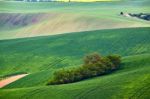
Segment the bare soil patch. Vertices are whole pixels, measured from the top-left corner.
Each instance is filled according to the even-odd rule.
[[[7,79],[0,80],[0,88],[1,88],[15,81],[24,77],[28,75],[29,74],[19,74],[21,75],[17,75],[6,78]]]

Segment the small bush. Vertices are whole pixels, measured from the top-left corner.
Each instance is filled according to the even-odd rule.
[[[80,67],[69,70],[67,69],[63,69],[55,72],[54,75],[53,79],[52,79],[46,84],[50,85],[61,84],[71,83],[79,81],[93,77],[99,76],[104,74],[109,73],[117,69],[120,65],[121,61],[121,57],[118,55],[110,55],[105,57],[101,57],[99,54],[95,53],[90,55],[89,55],[84,58],[84,64],[81,66]]]

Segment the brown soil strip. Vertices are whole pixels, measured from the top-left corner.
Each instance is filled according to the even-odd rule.
[[[24,77],[28,75],[29,74],[22,74],[18,75],[12,76],[0,81],[0,88],[1,88],[15,81]]]

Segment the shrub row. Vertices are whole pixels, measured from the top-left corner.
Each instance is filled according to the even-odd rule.
[[[99,76],[105,74],[109,73],[117,69],[120,65],[121,61],[121,57],[117,55],[110,55],[105,57],[101,57],[99,54],[95,53],[90,55],[89,55],[84,58],[84,64],[81,66],[77,68],[71,69],[63,69],[55,72],[54,75],[53,79],[52,79],[46,84],[49,85],[64,84],[71,83],[79,81],[93,77]]]

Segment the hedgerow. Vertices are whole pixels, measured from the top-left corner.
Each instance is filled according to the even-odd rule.
[[[104,57],[103,57],[96,53],[89,55],[87,55],[84,59],[84,64],[81,66],[77,68],[69,69],[62,69],[58,71],[57,70],[54,74],[53,80],[52,78],[47,84],[48,85],[64,84],[71,83],[79,81],[90,78],[106,74],[118,69],[121,63],[121,57],[118,55],[111,55]]]

